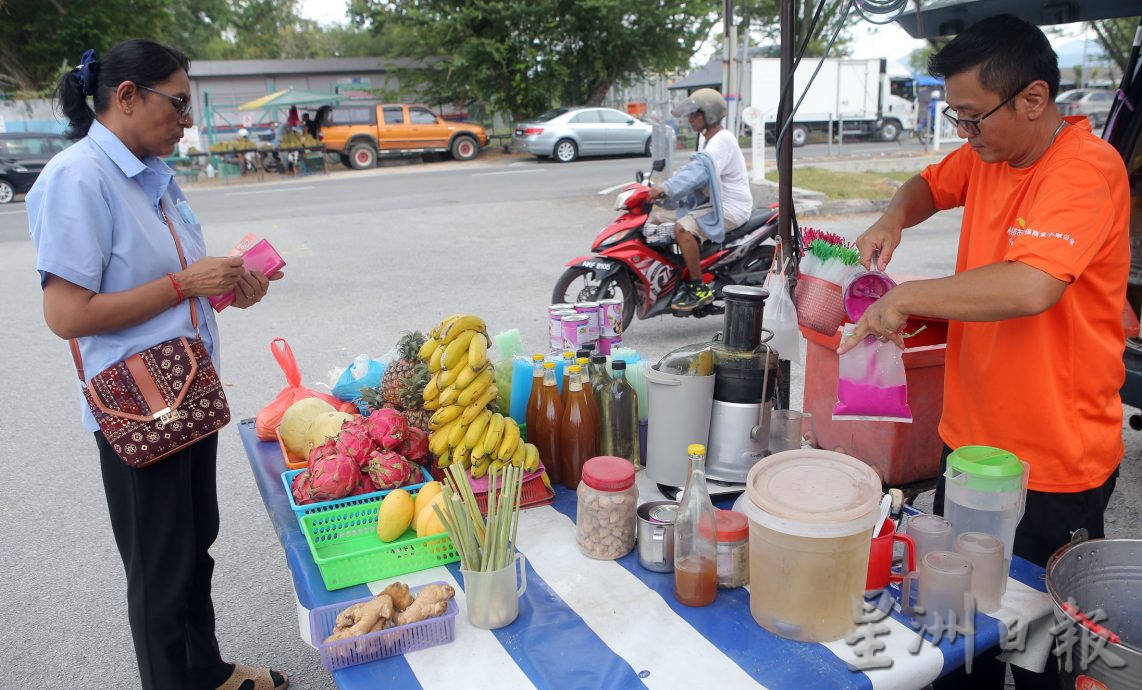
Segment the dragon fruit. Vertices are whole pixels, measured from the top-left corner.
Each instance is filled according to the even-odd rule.
[[[311,451],[308,460],[308,468],[312,473],[316,460],[321,457],[339,454],[335,446],[335,441],[330,440],[319,446],[314,447]]]
[[[408,425],[405,416],[400,412],[391,408],[384,408],[374,412],[367,418],[368,422],[369,433],[374,442],[386,450],[396,450],[404,440],[408,432]]]
[[[294,500],[297,505],[304,505],[314,502],[312,494],[312,488],[310,484],[310,475],[308,470],[303,470],[295,476],[291,483],[291,490]]]
[[[324,501],[342,498],[348,495],[358,485],[360,478],[360,470],[355,460],[349,456],[334,452],[330,454],[311,456],[311,464],[309,472],[313,498],[318,501]]]
[[[359,473],[359,479],[357,484],[350,493],[349,496],[357,496],[375,492],[377,489],[366,471],[361,470]]]
[[[367,464],[371,453],[375,445],[368,432],[367,427],[361,424],[356,424],[352,426],[346,425],[337,436],[335,443],[335,449],[338,453],[352,457],[362,470]]]
[[[394,489],[409,483],[414,469],[411,463],[394,451],[376,451],[372,452],[367,469],[368,475],[378,490]]]
[[[409,426],[407,435],[397,452],[409,461],[416,462],[426,461],[429,455],[429,435],[423,430],[413,426]]]

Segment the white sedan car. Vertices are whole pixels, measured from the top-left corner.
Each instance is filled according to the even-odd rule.
[[[524,150],[538,157],[553,157],[560,162],[569,163],[581,156],[632,154],[650,155],[651,125],[623,112],[610,108],[594,107],[555,108],[533,121],[517,125],[514,135],[515,150]]]

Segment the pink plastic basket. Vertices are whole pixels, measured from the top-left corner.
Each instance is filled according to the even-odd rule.
[[[832,336],[845,320],[845,313],[842,290],[839,285],[811,276],[799,274],[795,290],[797,315],[799,324],[823,334]]]
[[[333,642],[326,644],[321,642],[333,632],[337,616],[352,605],[369,601],[371,597],[316,608],[310,611],[309,617],[312,643],[316,646],[325,669],[330,672],[358,664],[370,662],[450,642],[455,639],[455,621],[458,614],[458,607],[454,598],[448,602],[448,608],[443,615],[410,624]],[[414,596],[426,585],[409,588]]]

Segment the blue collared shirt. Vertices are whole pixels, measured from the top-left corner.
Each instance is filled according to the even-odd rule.
[[[168,165],[156,157],[138,158],[110,131],[96,120],[85,138],[51,158],[26,198],[31,236],[37,252],[37,265],[42,287],[48,273],[97,293],[114,293],[134,288],[181,270],[177,250],[160,210],[160,200],[178,234],[188,266],[207,255],[202,231]],[[186,301],[138,325],[114,332],[78,338],[85,375],[88,379],[118,361],[170,338],[195,335]],[[218,332],[213,310],[205,298],[194,299],[198,314],[199,332],[217,368],[219,364]],[[91,432],[99,428],[85,401],[77,381],[84,425]]]

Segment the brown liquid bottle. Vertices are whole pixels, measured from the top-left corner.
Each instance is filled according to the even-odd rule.
[[[534,437],[535,429],[536,414],[539,409],[543,383],[543,371],[544,355],[540,354],[535,354],[532,359],[533,365],[532,382],[528,402],[526,408],[525,418],[526,430],[529,440]]]
[[[600,412],[597,405],[593,391],[593,386],[591,381],[589,364],[590,360],[585,356],[581,356],[577,358],[577,363],[580,368],[581,385],[587,393],[588,404],[595,421],[596,428],[599,428],[600,420]]]
[[[569,389],[570,367],[575,364],[575,353],[569,350],[563,352],[562,373],[562,383],[559,389],[561,402],[564,407],[566,405]]]
[[[590,392],[583,388],[581,379],[582,371],[580,365],[570,366],[570,375],[568,401],[564,409],[560,426],[560,457],[562,464],[560,472],[562,483],[570,489],[577,489],[581,478],[584,462],[598,455],[598,424],[592,413],[590,403]]]
[[[544,376],[539,408],[536,413],[534,443],[538,450],[540,459],[544,466],[551,481],[556,483],[561,479],[560,440],[560,426],[563,409],[556,381],[555,363],[547,361],[544,365]]]

